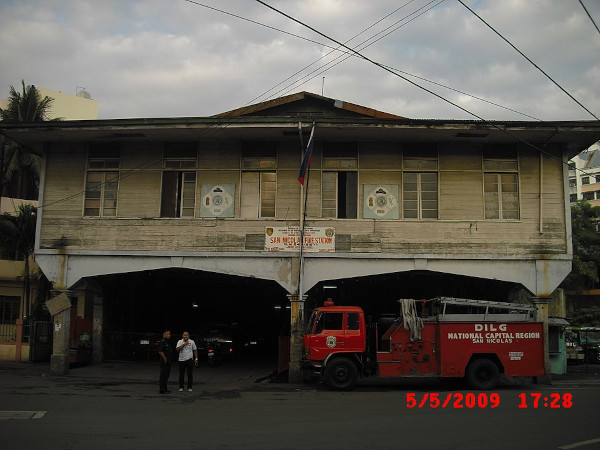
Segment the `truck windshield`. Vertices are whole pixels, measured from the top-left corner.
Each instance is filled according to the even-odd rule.
[[[311,334],[312,332],[315,321],[318,314],[318,311],[313,311],[313,313],[312,313],[305,331],[305,334]]]

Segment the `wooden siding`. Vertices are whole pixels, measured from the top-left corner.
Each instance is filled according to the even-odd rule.
[[[298,148],[288,143],[280,146],[278,161],[277,180],[276,219],[240,219],[241,173],[239,169],[240,145],[234,141],[199,144],[199,167],[197,171],[196,200],[200,201],[202,184],[235,184],[235,217],[225,219],[200,219],[198,204],[195,218],[159,219],[161,180],[161,145],[154,143],[124,146],[122,153],[117,218],[82,217],[87,157],[83,145],[71,144],[51,145],[48,152],[42,213],[41,248],[114,251],[180,251],[201,252],[224,251],[256,251],[266,226],[297,226],[300,209],[300,185],[297,180]],[[362,219],[364,184],[394,184],[402,187],[402,173],[398,145],[390,143],[361,143],[358,194],[359,215],[357,220],[329,220],[320,218],[320,198],[321,172],[316,165],[310,173],[308,207],[308,226],[334,227],[340,240],[337,250],[361,253],[394,253],[406,255],[494,255],[524,257],[566,253],[565,210],[563,175],[565,168],[558,158],[543,156],[542,234],[540,230],[539,154],[531,150],[520,148],[519,167],[520,220],[484,220],[483,179],[480,150],[471,145],[440,146],[439,167],[439,220],[382,220]]]

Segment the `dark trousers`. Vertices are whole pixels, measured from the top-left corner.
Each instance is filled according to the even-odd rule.
[[[170,360],[166,363],[161,360],[160,366],[159,389],[161,393],[163,393],[167,391],[167,382],[170,375]]]
[[[193,384],[193,359],[189,359],[185,361],[179,361],[179,387],[182,388],[184,387],[184,375],[187,370],[187,375],[188,381],[187,385],[188,389],[191,389]]]

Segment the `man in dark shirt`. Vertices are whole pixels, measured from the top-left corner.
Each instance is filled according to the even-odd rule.
[[[167,382],[170,375],[170,367],[172,356],[172,351],[170,341],[171,334],[169,329],[165,329],[163,332],[163,336],[159,343],[159,346],[158,350],[160,358],[160,367],[159,390],[160,394],[165,394],[171,392],[167,390]]]

